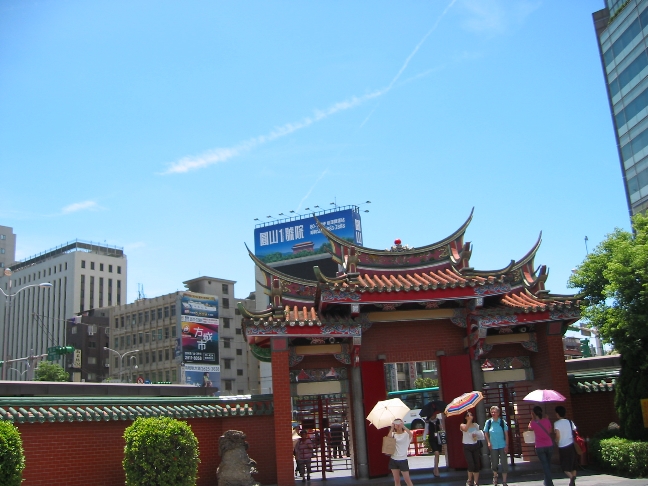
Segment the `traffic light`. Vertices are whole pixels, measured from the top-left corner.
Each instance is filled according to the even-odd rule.
[[[75,350],[74,346],[55,346],[47,349],[48,354],[47,359],[48,361],[52,361],[56,360],[58,356],[69,354],[74,352]]]

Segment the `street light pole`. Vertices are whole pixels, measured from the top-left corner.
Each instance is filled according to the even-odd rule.
[[[48,288],[48,289],[53,287],[52,283],[46,282],[38,284],[28,285],[20,289],[14,293],[11,293],[12,284],[13,282],[11,278],[12,272],[9,268],[4,270],[4,276],[8,277],[8,294],[0,287],[0,291],[5,297],[3,340],[2,362],[6,362],[8,359],[7,351],[9,335],[9,323],[10,309],[12,305],[14,296],[26,289],[35,287]],[[4,380],[7,374],[3,366],[2,371],[2,376]]]
[[[115,354],[119,357],[119,379],[120,383],[122,382],[123,360],[125,356],[135,353],[139,352],[141,350],[133,350],[126,352],[122,354],[115,350],[106,346],[105,345],[103,349],[111,352]],[[135,358],[134,356],[131,357]]]

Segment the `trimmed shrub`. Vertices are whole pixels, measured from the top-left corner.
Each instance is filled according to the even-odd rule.
[[[599,463],[604,467],[612,469],[625,476],[638,477],[643,477],[648,475],[648,442],[642,442],[634,441],[618,437],[611,437],[613,438],[601,439],[597,444],[597,456],[600,457]]]
[[[123,465],[126,475],[126,486],[195,486],[197,478],[198,465],[200,461],[199,456],[198,442],[189,425],[185,422],[166,417],[160,418],[137,418],[132,425],[125,430],[124,437],[126,441]]]
[[[21,484],[22,480],[22,472],[25,467],[25,460],[20,433],[17,428],[8,422],[0,421],[0,484],[4,486],[17,486]]]
[[[611,429],[609,428],[605,428],[596,433],[591,439],[588,445],[588,452],[593,461],[598,464],[603,465],[603,459],[601,453],[601,441],[607,439],[617,437],[621,437],[620,429],[616,428]]]

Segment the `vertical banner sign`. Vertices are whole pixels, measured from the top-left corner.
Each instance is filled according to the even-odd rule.
[[[185,292],[180,295],[179,301],[180,335],[177,346],[183,365],[182,381],[187,384],[206,387],[220,387],[220,374],[218,340],[219,325],[218,310],[218,297],[190,292]]]
[[[648,399],[641,399],[640,403],[641,403],[643,421],[645,429],[646,428],[648,428]]]

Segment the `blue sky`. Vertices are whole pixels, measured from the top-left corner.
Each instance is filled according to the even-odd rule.
[[[0,161],[3,177],[0,223],[15,228],[18,260],[77,238],[124,247],[128,258],[128,302],[135,300],[139,283],[149,298],[183,288],[182,281],[204,275],[237,280],[237,298],[254,290],[254,268],[243,243],[253,247],[254,219],[320,206],[362,204],[364,245],[387,249],[397,237],[412,247],[439,241],[460,226],[474,207],[476,212],[465,238],[473,243],[473,267],[496,270],[525,255],[542,231],[543,243],[535,262],[551,268],[547,288],[556,293],[571,293],[565,285],[571,270],[585,258],[585,235],[590,250],[615,228],[630,225],[591,13],[604,7],[604,0],[556,1],[496,0],[328,2],[284,2],[4,0],[0,3]]]

